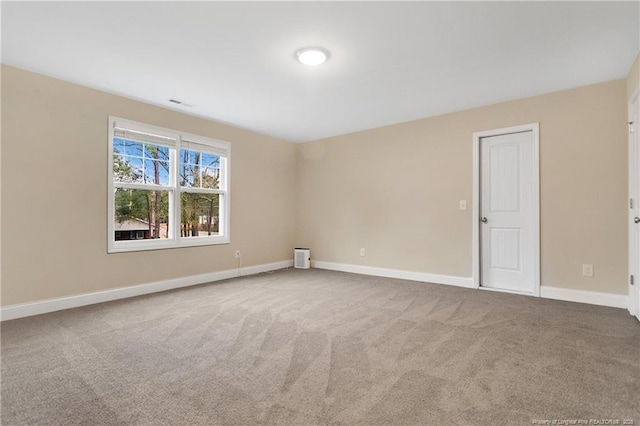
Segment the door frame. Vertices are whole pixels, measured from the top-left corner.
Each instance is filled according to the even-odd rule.
[[[635,203],[640,202],[637,196],[640,192],[640,188],[636,188],[640,183],[640,149],[640,138],[637,133],[640,125],[640,88],[638,88],[631,97],[628,103],[628,121],[633,122],[634,133],[628,132],[628,198],[627,203],[633,198]],[[628,289],[627,310],[633,315],[640,319],[640,290],[639,285],[640,277],[634,276],[635,282],[633,286],[630,282],[630,276],[633,274],[640,275],[640,261],[633,256],[638,254],[634,246],[636,235],[635,227],[638,226],[633,222],[634,216],[634,210],[627,204],[628,208],[628,266],[627,283]],[[635,116],[634,105],[638,103],[637,108],[639,117]],[[640,246],[636,249],[640,252]]]
[[[480,288],[490,290],[525,294],[506,290],[498,290],[480,286],[481,277],[480,238],[480,160],[480,140],[485,137],[496,136],[531,131],[533,138],[533,155],[532,198],[533,210],[532,214],[533,220],[533,241],[534,287],[533,296],[540,297],[540,203],[539,176],[540,172],[539,155],[539,122],[484,131],[473,132],[473,178],[472,211],[472,274],[473,288]]]

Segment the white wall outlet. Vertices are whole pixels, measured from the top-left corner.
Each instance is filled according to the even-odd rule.
[[[235,257],[236,259],[240,259],[241,257],[241,252],[240,250],[236,250],[235,253]]]
[[[460,200],[459,203],[459,210],[466,210],[467,208],[467,201],[465,200]]]
[[[591,264],[583,264],[582,267],[582,275],[586,277],[592,277],[594,276],[593,265]]]
[[[365,248],[360,248],[360,256],[365,256]]]

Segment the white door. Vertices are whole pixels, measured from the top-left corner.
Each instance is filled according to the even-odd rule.
[[[640,130],[640,94],[630,106],[629,113],[629,207],[629,307],[629,312],[640,320],[640,278]]]
[[[526,130],[506,133],[498,131],[494,134],[487,132],[478,139],[480,155],[480,201],[479,205],[480,221],[480,286],[495,289],[539,295],[539,267],[538,184],[537,125]]]

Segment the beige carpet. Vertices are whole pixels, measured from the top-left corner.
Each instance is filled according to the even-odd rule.
[[[640,425],[640,324],[624,310],[467,289],[317,270],[292,269],[7,322],[1,326],[2,378],[2,425],[143,424],[147,425],[252,424],[437,425],[529,425],[538,420],[632,419]]]

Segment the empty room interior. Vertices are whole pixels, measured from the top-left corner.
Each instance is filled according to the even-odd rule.
[[[482,2],[1,2],[0,291],[1,340],[0,421],[3,425],[423,425],[640,424],[640,3],[636,1]]]

